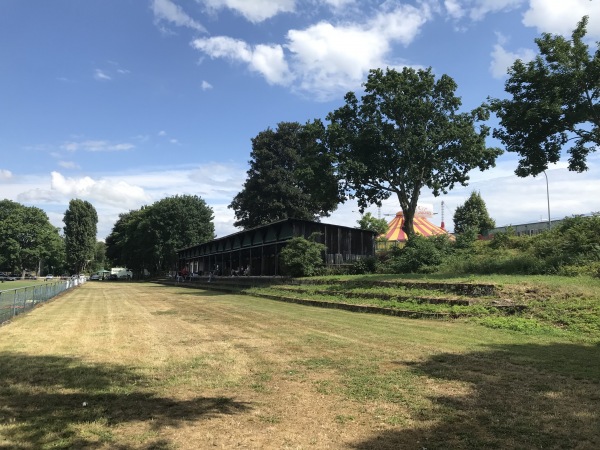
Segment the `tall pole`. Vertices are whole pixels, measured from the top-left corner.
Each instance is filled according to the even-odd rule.
[[[547,175],[545,171],[542,172],[544,173],[546,180],[547,194],[547,198],[548,218],[548,227],[550,230],[551,226],[551,221],[550,208],[549,189],[548,179]]]

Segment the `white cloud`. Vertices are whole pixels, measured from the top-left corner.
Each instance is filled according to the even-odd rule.
[[[151,6],[156,22],[160,22],[165,21],[173,24],[177,26],[191,28],[205,33],[205,28],[186,13],[181,7],[170,0],[153,0]]]
[[[525,49],[521,48],[514,52],[509,51],[504,48],[507,39],[500,34],[497,34],[498,38],[498,42],[494,46],[494,48],[491,54],[492,60],[490,64],[490,71],[494,78],[501,78],[505,76],[509,67],[518,59],[520,59],[524,62],[528,62],[534,59],[536,55],[535,51],[531,49]]]
[[[12,172],[8,170],[4,169],[0,169],[0,181],[6,180],[10,180],[13,176]]]
[[[468,17],[472,20],[477,21],[483,20],[485,16],[491,13],[507,12],[521,7],[528,0],[444,0],[444,6],[448,15],[453,19],[458,20]]]
[[[213,88],[212,84],[204,80],[203,80],[201,84],[201,89],[204,91],[209,90]]]
[[[323,0],[324,2],[332,8],[336,10],[338,10],[348,6],[356,3],[356,0]]]
[[[471,9],[469,14],[472,20],[481,20],[488,14],[512,10],[521,6],[526,0],[475,0]]]
[[[314,95],[321,100],[326,100],[352,89],[358,88],[371,68],[397,66],[399,62],[389,60],[392,44],[398,42],[404,45],[410,44],[418,34],[422,26],[432,17],[432,12],[424,2],[419,9],[410,5],[401,5],[392,10],[381,11],[363,23],[348,23],[337,25],[323,21],[302,30],[291,30],[287,33],[285,45],[251,45],[243,41],[224,36],[193,40],[192,46],[213,58],[222,58],[247,64],[249,69],[262,75],[268,83],[292,87],[295,91]]]
[[[529,8],[525,13],[523,17],[523,24],[531,27],[535,27],[541,32],[546,32],[570,36],[578,23],[584,15],[590,16],[588,27],[588,37],[595,38],[600,37],[600,6],[597,0],[530,0]]]
[[[141,187],[130,184],[122,180],[115,180],[106,178],[95,180],[88,176],[80,178],[68,178],[57,172],[51,172],[51,191],[55,191],[63,197],[68,198],[84,198],[114,205],[124,206],[129,205],[134,206],[150,200],[150,198]]]
[[[162,130],[160,132],[159,130],[158,136],[166,136],[167,132],[166,134],[166,131]]]
[[[251,71],[257,72],[264,76],[269,84],[288,84],[290,77],[289,69],[284,55],[283,48],[278,45],[260,45],[252,46],[243,41],[223,36],[216,37],[197,39],[192,42],[193,47],[207,54],[212,58],[224,58],[234,61],[246,63]]]
[[[96,69],[94,73],[94,78],[99,81],[108,81],[112,80],[112,77],[110,76],[102,70],[100,69]]]
[[[447,11],[451,18],[456,19],[460,19],[465,15],[465,11],[461,4],[459,0],[445,0],[444,5]]]
[[[258,23],[282,13],[289,13],[295,11],[295,0],[210,0],[204,0],[204,2],[209,8],[217,10],[223,8],[227,8],[237,12],[251,22]]]
[[[74,142],[76,141],[67,142],[61,145],[61,149],[73,152],[81,150],[91,152],[102,152],[125,151],[135,148],[135,145],[128,143],[111,143],[107,141],[99,140],[86,140],[88,141]]]
[[[69,169],[77,169],[81,167],[76,163],[72,161],[59,161],[58,164],[61,167]]]

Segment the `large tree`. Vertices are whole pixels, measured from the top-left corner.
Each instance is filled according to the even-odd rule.
[[[51,225],[45,212],[36,207],[27,207],[9,200],[1,200],[0,205],[0,268],[12,271],[18,271],[24,276],[26,270],[37,271],[43,261],[50,258],[57,261],[61,261],[61,238],[56,227]]]
[[[384,219],[374,217],[370,212],[365,213],[367,214],[362,215],[360,220],[357,221],[360,229],[372,231],[377,233],[377,236],[379,236],[386,233],[388,229],[388,222]]]
[[[589,48],[584,41],[588,18],[584,17],[573,32],[571,40],[545,33],[536,41],[540,53],[534,60],[526,63],[518,59],[509,70],[505,90],[512,98],[491,100],[492,109],[500,119],[501,128],[494,130],[494,135],[504,143],[508,151],[518,153],[521,158],[515,173],[519,176],[537,175],[547,169],[550,163],[556,163],[560,160],[562,149],[572,143],[567,150],[569,157],[569,170],[579,172],[587,170],[587,155],[595,150],[600,141],[600,41],[595,51]]]
[[[475,229],[478,234],[483,234],[487,231],[495,227],[495,221],[490,217],[485,203],[479,192],[473,191],[464,204],[457,207],[453,217],[455,233],[462,233],[466,232],[470,229]]]
[[[107,258],[117,265],[123,265],[139,273],[145,269],[155,273],[174,269],[177,261],[176,250],[212,240],[214,236],[213,211],[199,196],[183,195],[162,199],[149,206],[145,206],[141,209],[122,214],[114,225],[111,233],[106,240],[106,250]]]
[[[413,233],[413,222],[421,190],[426,187],[432,190],[435,196],[445,193],[457,183],[465,186],[469,179],[469,172],[474,169],[486,170],[494,165],[502,150],[486,147],[485,140],[489,133],[489,127],[476,124],[489,118],[489,111],[483,106],[466,113],[458,113],[462,101],[454,93],[458,86],[450,76],[443,75],[436,81],[431,69],[419,70],[404,68],[401,73],[393,69],[371,70],[364,86],[365,92],[360,101],[352,91],[345,95],[346,105],[329,114],[328,143],[339,159],[340,173],[344,175],[352,194],[358,199],[361,210],[373,203],[380,205],[382,200],[396,194],[404,215],[403,229],[408,235]]]
[[[78,199],[74,199],[69,202],[69,206],[64,215],[64,222],[65,248],[67,263],[70,269],[75,273],[80,273],[85,269],[88,262],[93,260],[95,252],[98,217],[95,209],[92,204],[87,201]]]
[[[247,229],[288,218],[316,220],[320,217],[329,215],[343,199],[338,180],[335,175],[332,157],[326,150],[323,141],[325,134],[325,127],[319,120],[302,125],[296,122],[280,122],[275,130],[269,129],[261,132],[253,139],[250,166],[242,191],[235,196],[229,207],[234,210],[236,219],[235,225]]]
[[[154,203],[149,209],[147,220],[148,231],[156,237],[153,247],[156,267],[160,270],[168,270],[176,267],[177,259],[177,250],[183,248],[209,241],[215,238],[213,219],[213,211],[201,197],[189,195],[184,195],[165,198]]]

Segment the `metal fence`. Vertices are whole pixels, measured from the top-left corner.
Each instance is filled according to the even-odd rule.
[[[75,278],[37,285],[5,290],[0,290],[0,324],[5,322],[18,315],[30,310],[38,304],[45,302],[65,291],[81,284],[86,280]]]

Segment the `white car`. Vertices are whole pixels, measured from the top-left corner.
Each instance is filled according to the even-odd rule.
[[[53,279],[53,275],[49,274],[47,275],[46,275],[45,279],[46,281],[51,280]]]

